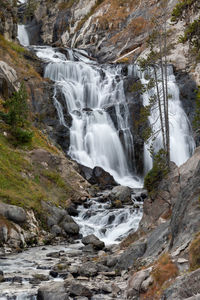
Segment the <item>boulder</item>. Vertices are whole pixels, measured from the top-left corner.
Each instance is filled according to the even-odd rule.
[[[40,287],[37,294],[37,300],[69,300],[68,294],[63,282],[52,282]]]
[[[66,233],[66,234],[73,235],[77,235],[79,232],[79,228],[78,223],[77,225],[74,221],[74,223],[64,223],[62,226]]]
[[[7,98],[11,96],[13,92],[17,91],[19,87],[19,85],[16,71],[5,62],[4,61],[0,61],[0,95],[4,97],[5,98]]]
[[[97,265],[95,263],[91,262],[86,262],[88,263],[84,263],[80,268],[80,271],[79,272],[81,276],[89,277],[93,277],[93,276],[97,275],[98,269]]]
[[[115,267],[115,269],[120,270],[126,270],[134,264],[137,259],[143,256],[146,250],[147,245],[146,242],[138,242],[130,246],[119,256],[118,261]]]
[[[3,203],[0,202],[0,215],[1,215],[12,221],[16,223],[24,223],[26,220],[26,213],[24,209],[20,207],[12,205],[10,205]]]
[[[141,292],[141,287],[144,281],[146,281],[149,277],[150,273],[152,270],[152,268],[148,268],[150,269],[145,269],[135,273],[130,277],[128,281],[127,292],[127,299],[131,299],[135,296],[139,296],[140,290]]]
[[[131,188],[124,186],[117,186],[113,188],[111,192],[110,197],[112,200],[113,201],[119,200],[122,204],[124,203],[128,204],[132,204],[131,195]]]
[[[92,294],[92,292],[86,287],[81,284],[75,283],[73,283],[69,288],[70,297],[71,296],[82,296],[86,297],[91,298]]]
[[[101,186],[102,187],[113,186],[117,185],[117,184],[112,175],[111,175],[102,168],[97,166],[93,170],[91,182],[89,181],[92,185],[93,182]]]
[[[99,250],[103,249],[105,246],[104,242],[100,240],[93,234],[89,235],[85,237],[83,237],[82,242],[85,245],[90,245],[90,244],[95,248],[93,249]]]
[[[91,184],[97,184],[102,188],[113,186],[117,185],[117,184],[112,175],[111,175],[102,168],[97,166],[93,169],[90,168],[79,164],[79,173]]]

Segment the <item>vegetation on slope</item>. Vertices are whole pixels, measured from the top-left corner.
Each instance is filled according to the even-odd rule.
[[[40,86],[42,79],[34,68],[34,63],[31,59],[31,62],[24,57],[30,55],[27,50],[15,43],[5,40],[3,36],[0,36],[0,59],[6,62],[16,70],[20,81],[25,77],[27,79],[21,87],[19,91],[14,93],[10,98],[3,92],[0,101],[0,201],[28,209],[33,209],[36,214],[41,220],[43,219],[41,202],[46,201],[56,206],[67,207],[72,199],[80,198],[81,194],[79,190],[79,178],[68,160],[64,156],[41,131],[32,125],[32,120],[34,120],[34,114],[30,110],[30,92],[27,81],[32,83],[35,87]],[[52,157],[52,160],[58,160],[58,165],[45,165],[40,160],[33,158],[34,154],[36,150],[41,151],[45,151],[46,155]],[[63,172],[61,163],[63,159],[66,168]],[[26,132],[25,137],[22,133]]]

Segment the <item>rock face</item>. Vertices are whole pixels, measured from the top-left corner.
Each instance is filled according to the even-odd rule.
[[[162,300],[171,300],[175,299],[179,300],[184,299],[199,299],[200,293],[200,269],[197,270],[191,273],[184,276],[178,277],[174,283],[168,288],[166,290],[163,295]]]
[[[17,12],[16,1],[12,0],[2,0],[1,3],[0,25],[0,34],[4,36],[6,39],[11,40],[15,40],[17,35]]]
[[[3,98],[7,98],[11,96],[13,92],[17,91],[19,87],[19,84],[17,75],[16,71],[5,62],[4,61],[0,61],[0,94]]]
[[[154,263],[153,268],[156,268],[156,261],[158,257],[162,257],[163,253],[169,253],[181,272],[189,269],[187,257],[191,257],[189,244],[195,238],[195,234],[199,233],[200,223],[199,215],[200,175],[200,147],[198,147],[192,157],[186,163],[179,167],[172,164],[170,173],[160,183],[158,189],[152,197],[144,199],[144,213],[137,232],[139,241],[132,243],[118,258],[118,262],[114,268],[121,268],[133,266],[134,273],[129,280],[127,288],[127,299],[138,299],[142,293],[155,288],[155,284],[152,288],[148,285],[153,284],[152,275],[154,280],[159,280],[161,273],[158,277],[154,271],[148,273],[148,265]],[[171,286],[165,290],[161,298],[159,299],[166,300],[191,298],[200,293],[199,276],[199,268],[195,271],[190,273],[185,276],[177,277]],[[147,266],[144,270],[137,272],[138,266],[143,266]]]

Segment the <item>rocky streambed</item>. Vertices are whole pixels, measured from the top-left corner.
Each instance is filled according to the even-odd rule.
[[[119,271],[117,267],[121,251],[119,244],[120,240],[131,232],[136,230],[142,215],[142,206],[143,200],[146,196],[143,190],[138,189],[134,191],[125,187],[118,186],[109,191],[97,192],[94,198],[90,198],[81,205],[77,207],[78,216],[73,217],[75,221],[80,227],[80,239],[76,240],[71,243],[67,242],[57,245],[48,245],[37,247],[32,247],[27,250],[17,254],[0,255],[0,299],[18,300],[41,299],[51,300],[56,299],[77,299],[81,300],[91,299],[95,300],[112,299],[125,299],[123,295],[127,284],[128,275],[127,271]]]

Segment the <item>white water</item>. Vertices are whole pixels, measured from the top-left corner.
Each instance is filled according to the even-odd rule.
[[[21,45],[25,47],[30,45],[29,40],[28,31],[27,33],[26,25],[18,25],[18,33],[17,37]]]
[[[115,209],[110,207],[110,203],[101,203],[96,199],[90,199],[91,206],[89,208],[79,207],[79,216],[73,219],[79,224],[80,228],[80,232],[85,236],[92,234],[96,236],[101,240],[107,245],[116,244],[131,232],[136,231],[142,216],[142,202],[134,201],[134,204],[137,204],[138,208],[135,209],[133,205],[122,208]]]
[[[183,108],[180,100],[179,89],[177,85],[172,66],[168,66],[168,94],[170,95],[169,102],[169,113],[170,135],[170,159],[174,162],[179,166],[186,162],[192,154],[195,148],[195,143],[192,134],[191,126],[188,118]],[[162,146],[162,137],[161,135],[159,113],[158,109],[153,109],[149,118],[149,121],[152,127],[154,132],[160,131],[153,143],[153,146],[156,153]],[[148,144],[145,144],[144,151],[144,157],[145,173],[152,168],[152,159],[148,149],[152,141],[151,139]],[[140,77],[142,84],[146,85],[148,81],[145,77],[145,72],[142,73],[137,66],[129,66],[129,73],[131,74],[135,73]],[[143,94],[143,102],[144,106],[148,105],[150,97],[156,94],[155,87],[149,91]],[[162,91],[161,82],[159,84],[159,90]]]
[[[127,159],[131,161],[131,156],[134,151],[133,138],[130,131],[128,122],[129,114],[125,96],[120,66],[101,66],[86,57],[87,54],[83,51],[72,50],[68,50],[68,59],[61,53],[50,47],[37,47],[36,50],[37,55],[48,63],[45,70],[45,76],[55,81],[55,88],[54,99],[61,125],[66,126],[62,105],[57,98],[57,90],[60,89],[65,99],[65,105],[73,120],[70,130],[70,145],[69,154],[71,158],[86,166],[93,168],[96,166],[100,166],[114,176],[115,180],[120,184],[132,187],[141,187],[143,182],[131,174],[131,169],[132,162],[128,164]],[[111,118],[106,109],[111,106],[114,106],[117,124],[116,129]],[[124,145],[123,146],[118,134],[123,135]]]

